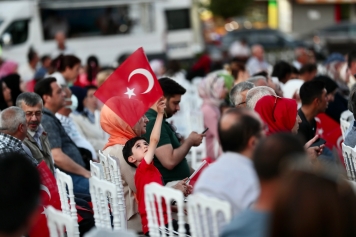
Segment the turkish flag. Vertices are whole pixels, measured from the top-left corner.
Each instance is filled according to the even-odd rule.
[[[155,75],[152,70],[144,52],[143,48],[139,48],[117,68],[94,94],[99,100],[105,104],[122,119],[128,124],[133,127],[145,113],[163,94],[162,90]]]
[[[61,210],[61,205],[58,188],[55,177],[54,176],[44,161],[41,161],[37,167],[40,175],[41,181],[41,203],[38,210],[38,217],[37,221],[34,225],[29,232],[29,237],[50,237],[49,232],[47,224],[47,217],[45,211],[48,205],[52,205],[56,210]]]

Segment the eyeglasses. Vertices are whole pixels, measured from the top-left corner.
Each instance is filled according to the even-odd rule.
[[[35,114],[36,117],[40,117],[42,115],[42,111],[37,111],[33,112],[27,111],[29,112],[25,112],[26,117],[33,117]]]
[[[275,96],[275,100],[274,105],[272,112],[272,117],[274,122],[276,122],[276,120],[274,116],[275,108],[276,108],[277,100],[282,98],[283,97]]]

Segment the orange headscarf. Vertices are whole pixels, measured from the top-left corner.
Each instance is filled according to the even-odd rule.
[[[109,108],[111,102],[112,103],[121,103],[113,98],[113,100],[109,100],[103,107],[101,111],[100,121],[102,129],[107,133],[110,135],[108,142],[103,149],[105,149],[108,147],[118,144],[123,145],[130,139],[137,136],[131,127],[115,113]]]

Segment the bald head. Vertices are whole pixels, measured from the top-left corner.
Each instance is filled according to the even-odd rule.
[[[251,49],[252,53],[252,55],[261,61],[264,59],[264,50],[262,45],[256,44],[257,45],[253,45]]]
[[[257,113],[251,110],[242,108],[234,108],[225,112],[220,119],[218,126],[218,131],[221,144],[222,148],[224,152],[241,152],[247,149],[248,143],[251,137],[254,136],[258,137],[262,135],[262,124]]]
[[[65,32],[60,31],[55,34],[55,39],[59,48],[65,48],[65,43],[66,37],[64,33]]]

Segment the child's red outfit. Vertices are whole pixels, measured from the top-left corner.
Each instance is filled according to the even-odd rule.
[[[145,205],[145,201],[144,196],[145,198],[144,187],[145,185],[150,183],[155,182],[161,185],[163,185],[162,177],[158,169],[154,166],[153,161],[149,164],[146,163],[145,159],[142,159],[142,160],[138,167],[137,168],[135,176],[135,183],[137,191],[138,206],[141,217],[142,223],[142,229],[145,234],[149,231],[148,227],[148,223],[146,210]],[[168,221],[166,209],[166,205],[162,200],[162,208],[164,219],[164,225],[168,224]],[[157,204],[156,208],[158,212]]]

